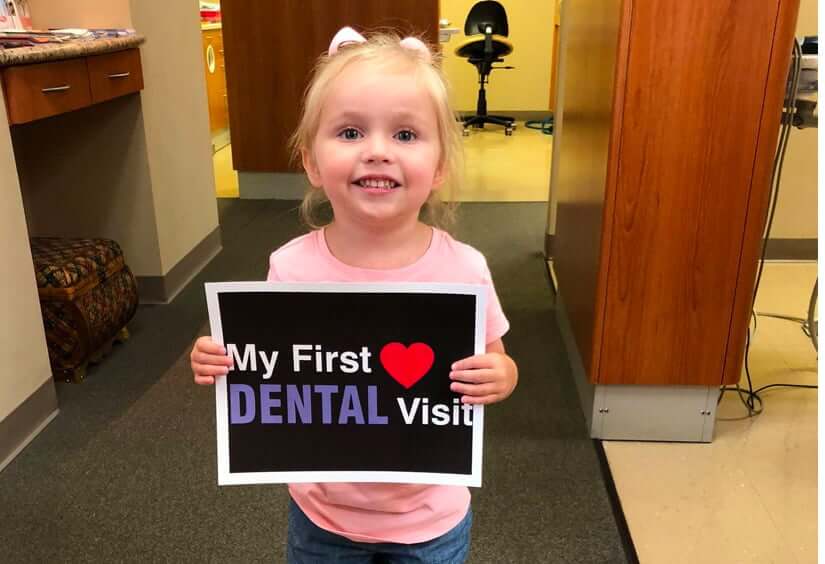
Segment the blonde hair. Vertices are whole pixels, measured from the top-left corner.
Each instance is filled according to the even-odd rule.
[[[304,101],[298,125],[289,142],[293,163],[301,163],[301,150],[311,151],[313,142],[320,125],[320,114],[332,83],[348,66],[358,63],[370,64],[379,69],[403,70],[414,69],[415,75],[434,102],[440,147],[439,165],[443,171],[443,181],[439,190],[433,190],[421,210],[420,220],[440,228],[449,230],[454,223],[457,192],[461,184],[464,170],[463,159],[462,130],[449,103],[449,88],[441,67],[441,56],[428,47],[433,57],[429,61],[424,53],[400,45],[401,38],[395,32],[376,32],[367,35],[364,43],[347,43],[332,55],[323,54],[317,61],[304,95]],[[331,218],[329,203],[323,191],[309,187],[300,208],[303,221],[311,228],[316,229],[330,222]],[[446,196],[443,200],[440,193]]]

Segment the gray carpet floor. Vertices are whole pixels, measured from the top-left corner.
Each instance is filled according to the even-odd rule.
[[[219,201],[224,249],[169,306],[141,306],[130,328],[133,337],[90,371],[82,385],[58,383],[60,414],[0,475],[0,562],[284,562],[287,492],[283,485],[217,487],[214,392],[193,384],[187,357],[193,339],[206,331],[207,315],[202,283],[225,280],[260,280],[265,276],[269,251],[302,232],[295,213],[295,201]],[[615,519],[594,443],[589,439],[553,311],[554,303],[541,252],[546,209],[544,204],[463,204],[457,237],[481,249],[488,258],[502,303],[513,328],[503,340],[520,367],[520,385],[509,400],[486,409],[483,488],[473,490],[474,520],[471,563],[597,563],[626,561],[620,526]]]

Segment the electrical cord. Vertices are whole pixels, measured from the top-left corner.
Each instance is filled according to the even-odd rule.
[[[550,116],[542,120],[529,120],[525,122],[525,127],[532,129],[541,130],[543,134],[551,135],[553,134],[554,120],[554,116]]]
[[[789,137],[792,124],[801,66],[801,50],[798,42],[795,38],[793,48],[792,67],[790,79],[786,87],[786,98],[782,111],[782,127],[772,172],[770,206],[762,243],[762,248],[753,296],[751,317],[753,321],[755,336],[757,325],[757,314],[755,310],[755,303],[764,266],[767,246],[777,206],[781,176]],[[780,387],[818,389],[817,385],[808,385],[779,383],[766,385],[754,390],[749,367],[749,354],[751,339],[750,323],[747,330],[744,360],[745,371],[748,387],[744,390],[738,383],[734,386],[722,386],[717,400],[717,406],[727,391],[736,391],[742,403],[747,408],[747,416],[739,419],[750,418],[763,413],[764,403],[759,393],[771,388]],[[769,315],[773,317],[789,318],[789,316]]]

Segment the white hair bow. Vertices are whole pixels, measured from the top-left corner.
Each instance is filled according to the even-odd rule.
[[[329,56],[335,55],[340,47],[349,43],[361,43],[366,42],[365,38],[351,27],[345,26],[336,33],[331,42],[328,51]],[[419,52],[429,63],[432,59],[431,53],[425,44],[417,38],[413,37],[406,37],[400,41],[400,45],[405,48],[414,50]]]

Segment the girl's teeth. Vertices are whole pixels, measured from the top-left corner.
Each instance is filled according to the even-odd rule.
[[[392,188],[395,184],[393,181],[387,180],[370,179],[360,180],[360,184],[364,187],[375,188],[381,188],[385,189]]]

